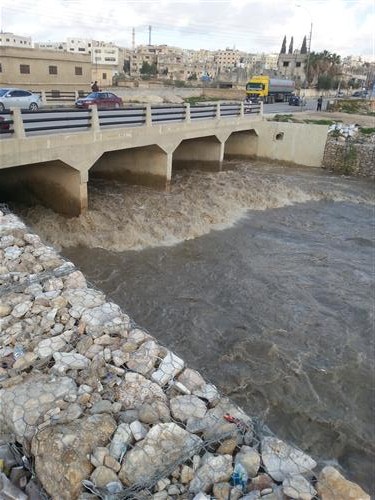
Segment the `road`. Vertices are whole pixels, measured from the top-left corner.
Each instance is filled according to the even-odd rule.
[[[267,114],[275,113],[284,114],[297,113],[303,111],[307,111],[316,110],[316,100],[312,99],[308,99],[306,102],[306,106],[301,107],[297,106],[291,106],[287,103],[264,104],[264,113]],[[324,103],[323,106],[324,108]]]

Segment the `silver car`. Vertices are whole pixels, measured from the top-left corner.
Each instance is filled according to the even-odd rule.
[[[37,111],[42,105],[42,101],[41,96],[22,89],[14,88],[0,88],[0,112],[15,107],[17,108],[28,109],[32,111]]]

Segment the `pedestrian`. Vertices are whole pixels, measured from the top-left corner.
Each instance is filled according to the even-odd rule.
[[[99,91],[99,87],[98,86],[97,81],[96,81],[92,84],[91,89],[93,92],[97,92]]]
[[[323,96],[320,96],[317,101],[317,111],[321,111],[322,110]]]

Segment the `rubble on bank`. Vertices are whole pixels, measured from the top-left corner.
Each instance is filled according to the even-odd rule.
[[[0,499],[52,498],[66,500],[104,498],[204,499],[208,498],[253,500],[259,498],[270,500],[319,498],[323,500],[346,499],[366,500],[370,498],[360,487],[348,481],[333,467],[325,467],[321,472],[312,458],[268,433],[229,400],[220,396],[215,386],[206,383],[199,373],[186,367],[183,360],[161,345],[146,332],[136,326],[117,305],[107,301],[102,293],[89,287],[83,275],[27,229],[16,216],[0,213]]]

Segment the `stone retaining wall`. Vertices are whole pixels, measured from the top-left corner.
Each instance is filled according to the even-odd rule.
[[[323,163],[322,167],[345,175],[351,175],[362,176],[371,178],[375,178],[375,142],[373,137],[363,141],[349,138],[349,141],[338,137],[338,139],[330,137],[327,141],[324,154]]]
[[[333,467],[320,468],[310,456],[276,438],[227,399],[220,396],[215,386],[206,382],[199,373],[186,367],[184,361],[159,343],[145,331],[137,327],[117,305],[107,301],[103,293],[88,286],[82,273],[29,231],[16,216],[0,212],[0,498],[24,500],[50,497],[57,500],[119,499],[223,499],[263,500],[352,498],[371,500],[360,487],[348,481]]]

